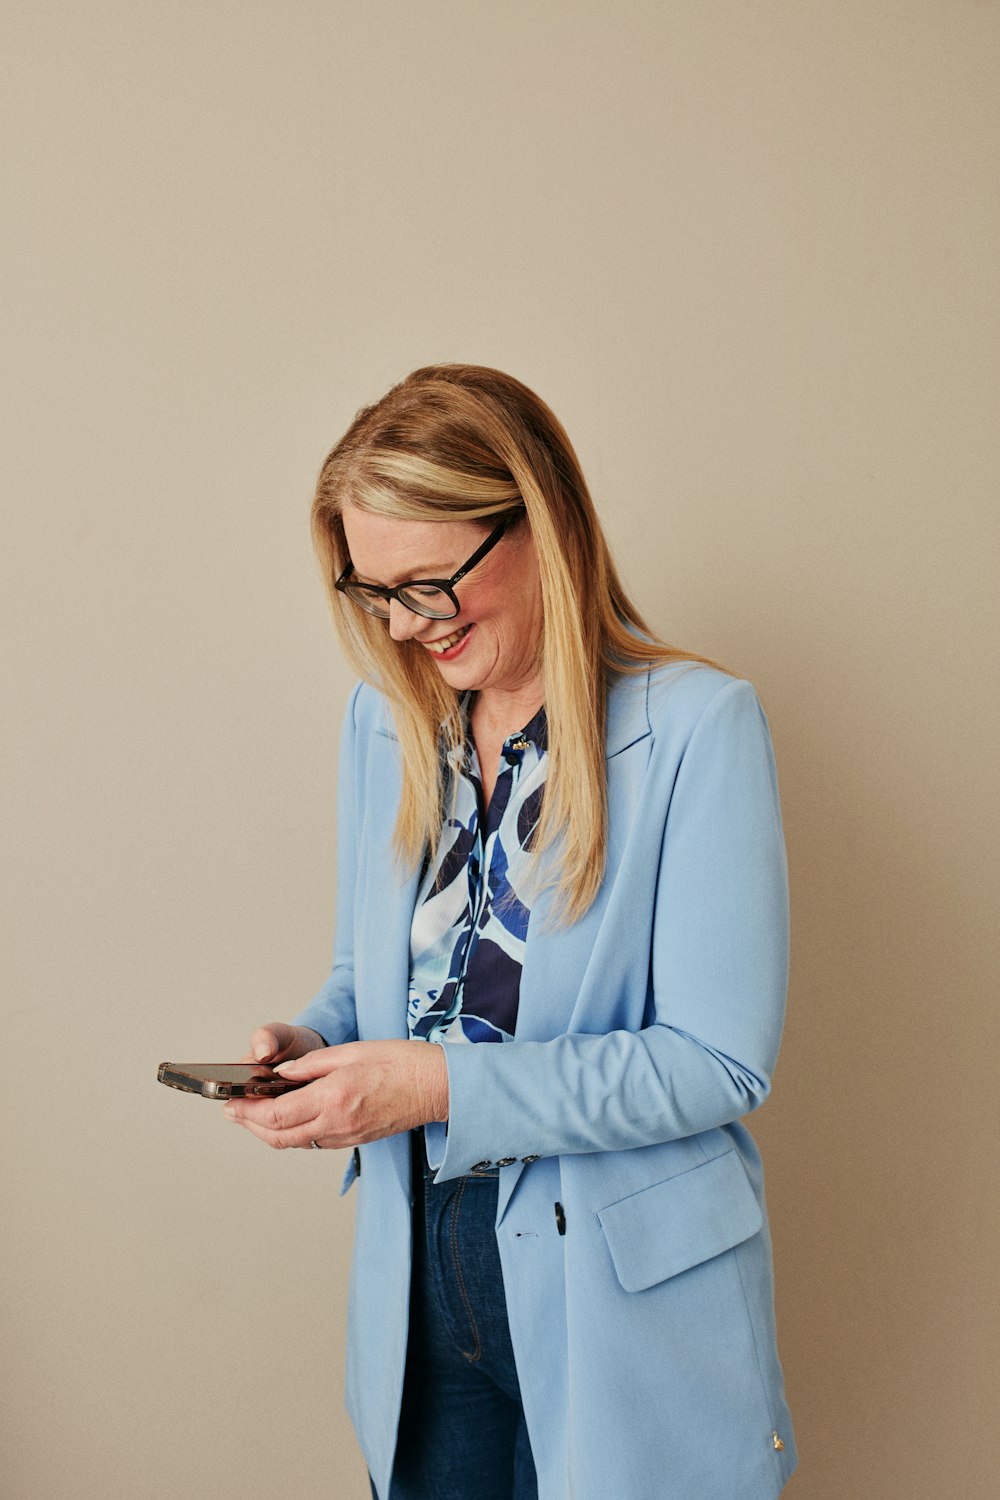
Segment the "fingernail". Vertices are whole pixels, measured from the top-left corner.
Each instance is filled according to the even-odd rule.
[[[226,1102],[223,1106],[223,1113],[227,1120],[235,1121],[236,1117],[234,1107],[230,1104]]]
[[[265,1044],[261,1043],[256,1046],[254,1050],[254,1058],[259,1061],[266,1059],[270,1054],[270,1050]]]

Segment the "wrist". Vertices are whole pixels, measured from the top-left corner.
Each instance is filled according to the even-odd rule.
[[[307,1052],[324,1048],[328,1045],[323,1037],[313,1029],[305,1026],[297,1026],[296,1030],[298,1034],[299,1044],[303,1055]]]
[[[444,1044],[432,1043],[428,1050],[428,1059],[430,1079],[430,1092],[428,1102],[429,1120],[435,1122],[447,1122],[449,1115],[449,1083]]]

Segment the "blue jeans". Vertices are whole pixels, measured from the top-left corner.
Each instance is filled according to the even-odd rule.
[[[427,1163],[422,1131],[412,1131],[414,1202],[410,1328],[397,1449],[389,1500],[537,1500],[537,1485],[513,1356],[495,1228],[499,1169],[489,1168],[435,1186]]]

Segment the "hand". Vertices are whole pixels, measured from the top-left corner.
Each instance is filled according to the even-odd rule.
[[[448,1086],[446,1062],[442,1047],[422,1040],[399,1040],[348,1043],[316,1049],[278,1066],[279,1073],[290,1080],[309,1080],[305,1086],[273,1099],[233,1099],[224,1106],[225,1118],[240,1124],[274,1148],[309,1147],[313,1139],[322,1147],[337,1148],[359,1145],[448,1117]]]
[[[277,1021],[256,1029],[251,1036],[249,1052],[239,1060],[243,1063],[262,1062],[273,1065],[301,1056],[312,1050],[325,1047],[325,1042],[319,1034],[308,1028],[289,1025]]]

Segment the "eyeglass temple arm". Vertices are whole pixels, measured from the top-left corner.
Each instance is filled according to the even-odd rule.
[[[499,540],[501,536],[511,522],[512,517],[505,517],[493,531],[489,534],[480,547],[458,572],[454,575],[450,581],[452,587],[464,577]],[[523,506],[517,508],[523,509]]]

